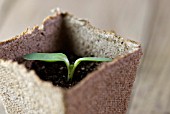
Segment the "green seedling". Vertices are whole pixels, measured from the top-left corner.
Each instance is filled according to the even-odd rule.
[[[74,72],[76,68],[80,63],[80,62],[85,61],[101,62],[108,62],[113,60],[109,58],[92,57],[85,57],[77,59],[74,63],[75,64],[70,64],[70,63],[66,55],[62,53],[31,53],[33,54],[28,54],[24,56],[24,59],[29,60],[36,60],[48,62],[54,62],[61,61],[65,63],[67,67],[68,71],[68,80],[72,79],[74,74]]]

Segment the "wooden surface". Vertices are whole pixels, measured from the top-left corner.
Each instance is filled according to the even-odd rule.
[[[129,108],[127,114],[170,114],[170,58],[170,44],[169,46],[170,39],[170,0],[107,0],[107,2],[103,0],[81,0],[77,1],[73,0],[49,0],[44,0],[42,3],[42,0],[0,0],[0,42],[20,33],[24,30],[29,26],[32,27],[33,25],[40,24],[41,20],[49,14],[51,9],[59,6],[62,10],[70,12],[78,17],[86,18],[96,26],[103,29],[116,31],[117,33],[126,38],[129,38],[141,42],[144,50],[144,55],[138,72],[133,91]],[[0,108],[2,112],[4,110]],[[0,114],[4,113],[0,112]]]

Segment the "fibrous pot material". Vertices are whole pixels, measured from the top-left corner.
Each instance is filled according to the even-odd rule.
[[[16,37],[7,41],[0,43],[0,94],[6,111],[10,114],[18,113],[35,114],[39,113],[43,114],[122,114],[126,113],[131,92],[137,69],[142,52],[140,44],[130,40],[122,38],[114,33],[98,29],[90,25],[89,22],[75,17],[67,13],[62,13],[56,12],[54,15],[46,18],[41,27],[36,27],[33,29],[28,29],[27,31]],[[76,85],[69,89],[65,89],[53,86],[50,82],[46,82],[39,79],[37,75],[32,71],[25,69],[30,67],[31,63],[22,59],[22,56],[29,53],[38,52],[55,52],[60,50],[68,50],[73,52],[79,56],[87,56],[106,57],[113,58],[113,61],[108,63],[104,63],[99,69],[89,74],[81,81]]]

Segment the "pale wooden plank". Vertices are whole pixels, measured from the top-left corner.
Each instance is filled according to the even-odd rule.
[[[13,7],[13,11],[8,14],[8,18],[6,18],[4,24],[3,22],[3,27],[1,31],[0,29],[0,41],[2,41],[10,38],[14,36],[19,34],[25,30],[26,30],[27,27],[32,27],[36,25],[40,25],[43,19],[50,14],[51,14],[50,10],[56,7],[57,1],[55,0],[43,0],[43,3],[42,0],[16,0],[18,1]],[[10,1],[12,0],[7,0]]]
[[[3,25],[5,21],[8,16],[8,15],[13,8],[13,7],[15,4],[15,2],[16,4],[18,0],[11,0],[13,1],[9,0],[1,0],[0,3],[0,32],[3,27]]]
[[[170,6],[169,8],[170,1],[166,0],[161,0],[163,1],[159,1],[158,6],[156,12],[157,12],[155,17],[154,24],[153,28],[151,32],[151,37],[148,44],[145,54],[144,60],[140,73],[140,78],[136,82],[135,94],[132,101],[132,104],[129,110],[129,114],[169,114],[170,112],[170,88],[169,90],[170,84],[170,63],[169,54],[170,46],[169,44],[170,40],[169,35],[170,37],[170,31],[169,33],[170,27],[170,14],[169,16]]]

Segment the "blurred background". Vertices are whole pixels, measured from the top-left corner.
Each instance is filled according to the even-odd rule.
[[[3,41],[21,33],[26,30],[26,28],[41,24],[42,20],[47,16],[51,14],[50,10],[59,6],[62,11],[67,11],[73,14],[77,17],[85,18],[91,22],[95,26],[102,29],[109,30],[114,30],[118,34],[125,38],[132,39],[136,41],[141,42],[144,53],[137,75],[133,90],[129,107],[127,114],[170,114],[170,58],[169,60],[170,51],[170,0],[104,0],[43,0],[0,0],[0,41]],[[0,103],[0,114],[4,114],[4,110],[2,105]]]

